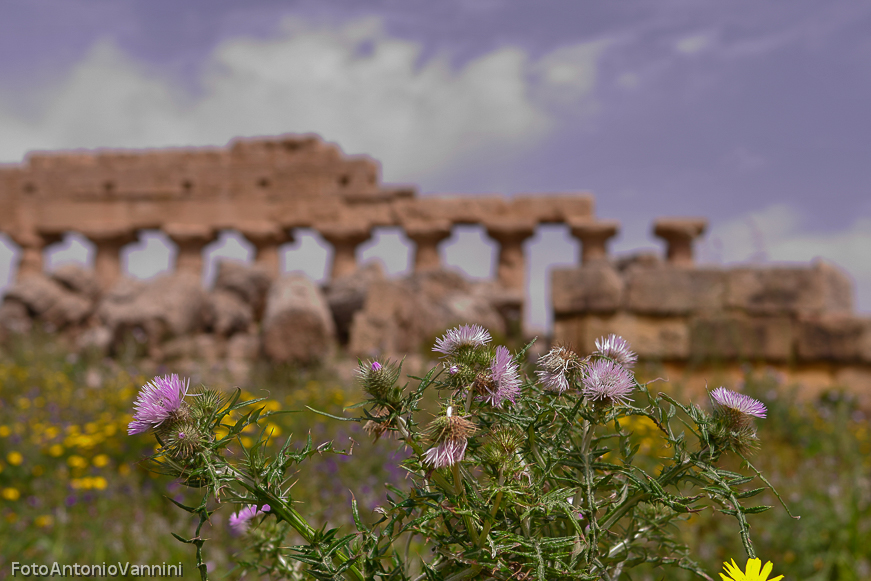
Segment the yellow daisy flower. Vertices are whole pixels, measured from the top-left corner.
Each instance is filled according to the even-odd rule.
[[[724,569],[729,576],[719,573],[723,581],[779,581],[783,578],[783,574],[769,580],[768,575],[772,572],[773,564],[767,561],[763,569],[760,558],[752,558],[747,561],[746,567],[743,573],[733,559],[731,563],[724,563]]]

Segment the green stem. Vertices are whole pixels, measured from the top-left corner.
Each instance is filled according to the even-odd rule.
[[[454,463],[451,468],[452,468],[454,483],[454,488],[456,496],[463,501],[464,506],[468,508],[468,502],[462,482],[462,476],[459,463]],[[476,546],[479,544],[479,539],[470,516],[468,515],[463,515],[463,519],[471,539]]]
[[[485,523],[477,544],[480,547],[485,542],[491,528],[492,522],[494,521],[503,497],[503,493],[500,489],[496,496],[490,511],[490,519]],[[504,473],[500,470],[498,482],[499,487],[504,486]]]

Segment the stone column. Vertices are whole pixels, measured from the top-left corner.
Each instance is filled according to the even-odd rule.
[[[176,274],[182,272],[192,274],[199,278],[203,271],[203,251],[206,246],[215,239],[214,229],[210,226],[186,223],[167,223],[162,226],[162,230],[176,245],[178,249],[176,257],[175,270]]]
[[[278,224],[267,221],[247,222],[238,227],[239,231],[256,247],[255,263],[260,266],[273,277],[279,277],[281,273],[281,268],[279,250],[280,245],[286,242],[293,241],[293,237]]]
[[[62,235],[58,234],[48,234],[31,231],[21,231],[7,234],[13,241],[20,246],[21,254],[17,270],[17,280],[21,280],[32,275],[43,273],[44,266],[43,251],[47,246],[62,239]]]
[[[676,266],[693,266],[693,241],[705,232],[708,221],[703,218],[660,218],[654,222],[654,235],[663,239],[667,242],[667,258],[669,263]]]
[[[82,233],[96,245],[96,253],[94,265],[97,279],[102,289],[109,289],[122,274],[121,269],[120,251],[122,247],[138,239],[136,231],[128,228],[109,226],[102,227],[98,226],[84,229]]]
[[[524,241],[535,234],[535,222],[508,218],[503,220],[494,220],[486,222],[485,225],[488,235],[499,243],[500,247],[498,256],[497,279],[505,288],[525,292],[525,261],[522,245]]]
[[[607,260],[607,241],[619,232],[619,221],[598,221],[587,219],[570,219],[568,223],[571,235],[581,241],[581,264],[586,265]]]
[[[346,224],[341,223],[318,226],[317,229],[320,233],[334,248],[333,262],[331,272],[331,280],[356,272],[357,268],[355,253],[357,246],[371,238],[371,230],[367,225],[357,224]]]
[[[422,222],[410,222],[403,225],[406,236],[415,243],[414,266],[415,272],[438,269],[442,266],[437,245],[451,235],[451,224],[446,221]]]

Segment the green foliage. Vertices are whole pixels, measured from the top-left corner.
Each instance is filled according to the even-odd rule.
[[[556,394],[527,379],[516,394],[519,381],[514,362],[497,363],[496,352],[477,337],[447,349],[452,354],[423,377],[410,376],[414,383],[396,387],[400,366],[361,361],[358,376],[369,399],[351,408],[364,408],[361,415],[348,418],[317,412],[340,421],[366,422],[376,437],[391,431],[412,453],[400,464],[409,477],[402,488],[391,486],[377,522],[365,523],[355,499],[351,505],[356,532],[341,534],[338,528],[313,527],[293,506],[307,500],[291,491],[288,471],[317,455],[351,453],[327,443],[315,447],[310,436],[301,450],[291,451],[289,438],[272,459],[262,453],[268,438],[264,429],[237,461],[231,461],[222,450],[245,429],[274,414],[256,407],[257,401],[238,403],[239,393],[200,426],[204,435],[220,432],[197,455],[180,464],[167,447],[152,457],[160,469],[207,491],[200,505],[183,509],[206,516],[209,497],[244,506],[269,505],[278,525],[268,530],[281,539],[295,532],[297,545],[276,544],[260,534],[243,566],[270,575],[324,579],[436,579],[451,581],[468,578],[617,579],[639,565],[675,567],[710,579],[677,535],[687,518],[709,506],[733,518],[747,556],[755,557],[747,518],[771,507],[750,503],[750,499],[771,486],[752,465],[750,475],[720,466],[723,455],[743,453],[755,436],[744,421],[739,431],[725,420],[633,381],[632,404],[623,404],[624,398],[584,397],[589,358],[568,377],[569,389]],[[644,417],[655,425],[669,455],[635,463],[639,446],[620,423]],[[421,420],[421,401],[435,391],[442,410],[427,427]],[[433,556],[418,563],[410,547],[415,542],[430,546]],[[234,411],[253,407],[233,423],[225,422]],[[521,360],[529,346],[514,356]],[[751,487],[760,478],[765,486]]]

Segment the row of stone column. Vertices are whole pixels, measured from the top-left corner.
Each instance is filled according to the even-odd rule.
[[[535,234],[536,222],[513,219],[486,221],[484,227],[488,235],[498,243],[497,278],[505,288],[523,291],[526,268],[523,243]],[[98,280],[107,289],[121,274],[120,252],[123,247],[137,239],[137,231],[108,227],[86,229],[82,232],[96,247],[95,268]],[[322,225],[315,230],[334,248],[331,276],[335,278],[354,273],[357,269],[356,248],[370,239],[372,234],[370,227],[351,224]],[[215,230],[209,226],[179,223],[164,224],[162,230],[178,247],[176,270],[199,274],[203,271],[203,248],[217,238]],[[694,239],[703,233],[707,223],[702,219],[660,219],[655,223],[654,234],[667,242],[667,261],[678,266],[687,266],[693,263],[692,246]],[[404,225],[406,236],[415,243],[414,270],[420,272],[441,267],[438,245],[450,236],[453,225],[447,221],[411,221]],[[288,231],[271,222],[242,224],[236,229],[256,247],[255,262],[277,276],[280,271],[279,246],[294,239]],[[568,222],[570,234],[581,242],[581,264],[591,264],[608,258],[607,242],[619,232],[619,222],[583,219]],[[60,235],[32,234],[28,236],[12,236],[22,249],[19,277],[42,271],[42,252],[44,247],[60,240]]]

